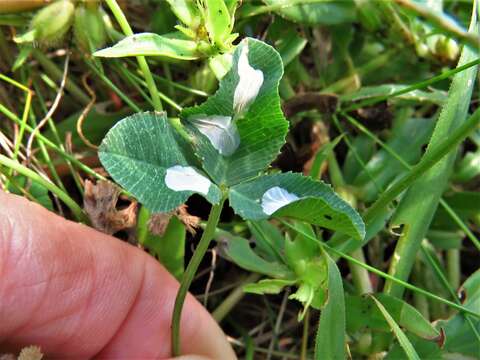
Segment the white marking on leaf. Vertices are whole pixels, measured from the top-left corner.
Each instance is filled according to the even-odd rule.
[[[172,190],[177,191],[192,191],[200,193],[204,195],[208,194],[210,188],[211,182],[208,178],[198,173],[193,167],[187,166],[176,165],[176,166],[171,167],[166,170],[165,182],[166,186]]]
[[[234,96],[233,107],[237,117],[242,116],[250,105],[256,98],[263,83],[264,78],[262,70],[257,70],[250,66],[248,59],[248,46],[246,43],[242,46],[237,69],[239,77],[239,81],[235,89]]]
[[[289,192],[281,187],[275,186],[266,191],[263,195],[261,204],[263,212],[268,215],[272,214],[281,208],[299,199],[297,195]]]
[[[214,115],[208,116],[204,114],[199,114],[189,118],[189,120],[201,133],[207,137],[212,145],[221,155],[228,156],[232,155],[238,147],[240,143],[240,137],[236,126],[231,117],[227,116]]]

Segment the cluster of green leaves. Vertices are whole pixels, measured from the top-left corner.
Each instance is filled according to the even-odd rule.
[[[103,141],[99,151],[100,159],[113,178],[152,212],[163,212],[172,210],[185,202],[190,195],[196,192],[213,204],[218,204],[222,197],[229,196],[231,205],[238,214],[247,220],[267,218],[271,215],[286,216],[306,221],[362,239],[364,235],[363,223],[360,217],[348,204],[338,197],[328,185],[303,177],[299,174],[284,174],[262,175],[268,165],[276,156],[284,143],[288,125],[281,112],[277,87],[282,73],[281,59],[273,48],[257,40],[247,38],[241,42],[234,54],[232,68],[221,80],[219,90],[202,105],[182,110],[181,117],[185,128],[179,132],[166,117],[164,113],[139,113],[126,118],[112,128]],[[205,118],[219,115],[224,117],[235,116],[234,93],[240,83],[238,69],[240,55],[244,47],[248,47],[248,61],[254,69],[262,71],[264,79],[258,94],[240,118],[234,119],[239,138],[239,144],[235,151],[227,156],[222,155],[210,138],[202,133],[196,122],[197,114]],[[192,189],[175,190],[167,184],[167,170],[177,166],[190,167],[208,182],[208,191],[203,191],[192,183]],[[287,202],[271,213],[262,208],[265,202],[263,197],[268,190],[277,187],[296,195],[296,199]],[[220,130],[220,137],[228,137],[228,132]],[[217,130],[223,126],[214,124],[209,129]],[[282,201],[274,197],[273,201]]]
[[[42,98],[56,93],[50,77],[60,83],[61,73],[30,41],[54,48],[72,27],[76,43],[87,54],[99,49],[107,38],[118,43],[96,52],[95,66],[86,61],[98,99],[108,100],[113,92],[124,102],[117,113],[95,104],[85,120],[84,133],[96,144],[114,124],[100,148],[100,159],[115,180],[143,204],[137,226],[139,240],[179,279],[184,278],[185,227],[174,215],[162,237],[147,232],[148,213],[169,211],[184,203],[195,192],[218,208],[226,197],[237,215],[246,220],[247,227],[222,224],[215,236],[222,255],[246,271],[255,272],[265,277],[243,288],[253,294],[278,294],[287,287],[295,287],[290,297],[304,305],[299,314],[308,327],[308,308],[320,309],[321,315],[314,348],[316,359],[345,358],[347,348],[354,358],[382,353],[388,358],[476,358],[480,350],[479,294],[478,270],[466,280],[461,288],[467,299],[462,305],[454,293],[464,278],[459,267],[468,272],[469,257],[461,256],[465,248],[480,248],[475,231],[480,224],[480,202],[478,191],[480,131],[470,132],[465,152],[454,150],[458,142],[450,144],[450,153],[434,167],[418,168],[457,136],[457,126],[467,120],[478,64],[478,33],[460,25],[468,23],[472,3],[439,0],[171,0],[159,3],[151,22],[135,21],[140,33],[133,35],[125,19],[106,1],[127,37],[114,30],[108,16],[96,2],[59,0],[32,15],[0,16],[0,23],[16,26],[22,43],[16,61],[11,62],[16,70],[32,55],[48,75],[33,80],[36,92],[31,124],[1,106],[2,113],[21,127],[13,160],[0,155],[0,171],[7,179],[8,190],[25,194],[46,207],[56,208],[48,193],[53,192],[82,221],[82,210],[68,195],[48,156],[45,146],[67,161],[75,180],[75,167],[102,178],[87,166],[62,149],[62,139],[72,131],[74,147],[85,150],[84,141],[74,132],[81,110],[76,102],[86,105],[90,101],[70,74],[64,100],[78,111],[37,137],[41,154],[52,175],[52,184],[15,161],[21,152],[22,132],[31,130],[39,103],[44,112],[48,111]],[[288,125],[280,109],[280,102],[300,97],[297,90],[338,94],[338,107],[324,111],[321,103],[289,118],[290,126],[307,122],[326,125],[336,137],[313,154],[314,163],[307,178],[296,173],[280,173],[268,167],[285,143]],[[165,112],[141,112],[151,106],[158,110],[151,91],[179,111],[180,120],[168,118]],[[316,180],[327,173],[335,189],[360,209],[365,209],[366,227],[357,213],[326,184]],[[136,73],[135,63],[101,57],[152,56],[142,69],[146,82]],[[166,78],[154,75],[153,87],[145,74],[145,66],[162,67]],[[274,48],[248,37],[236,47],[233,43],[238,33],[261,37]],[[418,84],[420,78],[427,78],[453,66],[463,46],[463,57],[456,69],[453,68]],[[254,90],[237,93],[244,75]],[[46,15],[65,8],[61,17],[53,24]],[[387,198],[397,200],[396,207],[376,206]],[[339,255],[349,260],[341,266],[343,277],[335,263]],[[27,83],[29,71],[26,66],[21,69],[20,80]],[[370,276],[365,269],[387,279],[384,290],[382,281]],[[286,139],[299,150],[295,133]],[[190,182],[170,181],[186,174]],[[198,107],[196,95],[209,99]],[[198,69],[193,60],[207,60]],[[456,75],[449,91],[447,78]],[[208,97],[221,79],[217,93]],[[405,194],[394,192],[402,184]],[[401,231],[399,243],[392,233]],[[468,312],[466,314],[451,311],[454,308]],[[333,119],[323,113],[335,112]]]
[[[155,56],[159,56],[172,59],[191,60],[208,57],[211,61],[211,67],[218,74],[223,76],[229,64],[222,65],[224,61],[223,54],[230,52],[233,48],[232,42],[238,37],[238,33],[232,33],[235,13],[239,0],[220,1],[214,0],[167,0],[173,12],[182,24],[175,25],[176,31],[161,35],[154,33],[142,33],[128,36],[113,46],[96,52],[95,55],[101,57]]]

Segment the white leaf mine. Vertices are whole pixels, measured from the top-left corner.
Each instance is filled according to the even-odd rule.
[[[204,114],[199,114],[189,118],[189,120],[201,133],[207,137],[214,148],[223,156],[231,156],[236,150],[240,143],[240,137],[236,126],[231,117],[229,116],[214,115],[208,116]]]
[[[289,192],[281,187],[275,186],[266,191],[263,195],[261,200],[261,204],[263,212],[268,215],[272,214],[281,208],[299,199],[297,195]]]
[[[177,191],[192,191],[200,193],[204,195],[208,194],[211,183],[209,179],[202,175],[197,172],[193,167],[187,166],[176,165],[176,166],[171,167],[166,170],[165,182],[166,186],[172,190]]]
[[[250,105],[256,98],[262,85],[264,80],[263,71],[254,69],[249,63],[248,56],[248,44],[246,43],[240,46],[242,46],[238,62],[237,70],[239,77],[239,81],[235,89],[233,103],[233,107],[237,117],[242,116]]]

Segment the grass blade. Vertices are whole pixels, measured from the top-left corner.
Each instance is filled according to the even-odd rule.
[[[327,261],[328,271],[328,296],[326,304],[321,312],[318,330],[316,337],[315,350],[315,360],[336,359],[345,359],[345,330],[346,326],[345,311],[345,303],[342,279],[341,275],[334,261],[324,252]]]
[[[405,352],[409,360],[421,360],[408,338],[382,304],[373,295],[372,298],[390,326],[391,328]]]

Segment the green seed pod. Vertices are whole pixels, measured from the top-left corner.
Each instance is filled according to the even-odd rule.
[[[459,47],[455,40],[442,35],[438,40],[435,45],[434,51],[439,57],[448,61],[453,61],[457,59],[459,55],[460,51]]]
[[[77,43],[81,50],[91,53],[102,47],[106,41],[106,31],[101,12],[99,7],[90,7],[80,6],[75,10],[74,31],[74,36]]]
[[[34,32],[34,39],[42,44],[47,45],[59,41],[68,31],[73,21],[73,17],[75,8],[72,2],[68,0],[59,0],[40,10],[34,17],[31,24],[31,28]]]

